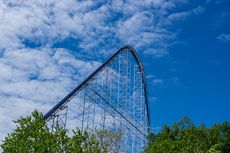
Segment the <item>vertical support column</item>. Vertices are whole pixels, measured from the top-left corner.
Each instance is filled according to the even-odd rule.
[[[95,130],[95,125],[94,127],[96,113],[95,110],[96,105],[94,101],[92,101],[93,97],[93,94],[90,94],[90,91],[88,87],[87,87],[85,88],[84,88],[82,100],[83,100],[82,113],[81,128],[82,130],[93,131]]]
[[[84,91],[83,96],[83,101],[82,114],[82,119],[81,122],[82,120],[81,124],[81,128],[82,132],[84,129],[85,115],[85,109],[86,97],[85,88],[84,90],[83,93]]]
[[[128,112],[129,93],[128,89],[129,87],[129,68],[128,64],[129,58],[129,52],[127,51],[125,51],[121,53],[119,57],[119,97],[118,101],[119,105],[119,110],[122,115],[127,116]],[[124,131],[124,135],[122,139],[124,147],[124,148],[128,149],[128,143],[129,139],[128,135],[129,131],[126,128],[122,131]],[[122,119],[121,118],[121,122],[125,124],[126,126],[130,126],[129,125],[126,120]]]
[[[102,71],[102,81],[101,79],[102,84],[101,85],[102,89],[106,88],[106,82],[107,84],[106,80],[107,82],[106,78],[107,80],[106,76],[107,77],[106,75],[107,74],[103,74],[104,72],[105,73],[105,71],[103,72]],[[103,111],[102,122],[103,120],[102,126],[102,130],[106,129],[105,128],[106,116],[106,110],[105,109],[101,110]],[[101,94],[102,96],[104,92],[101,90]],[[102,100],[103,105],[105,105],[106,106],[104,101]]]
[[[68,106],[62,106],[57,113],[51,116],[48,122],[49,123],[47,123],[50,128],[50,129],[52,132],[55,131],[58,126],[63,127],[61,128],[65,128],[66,127],[67,117],[68,110]]]
[[[115,59],[110,65],[109,77],[110,79],[110,85],[109,89],[110,93],[110,98],[111,96],[110,101],[111,105],[115,107],[114,108],[118,109],[119,106],[117,102],[119,98],[119,92],[118,94],[119,88],[119,62],[118,60],[120,59]],[[112,119],[112,129],[113,131],[117,131],[119,128],[119,127],[118,123],[114,117]]]
[[[136,121],[140,123],[143,128],[145,125],[144,120],[145,120],[144,116],[145,111],[144,107],[145,107],[144,101],[143,90],[143,86],[142,75],[139,69],[139,67],[140,66],[136,65],[134,67],[134,100],[133,115]],[[137,138],[136,142],[137,144],[136,149],[139,150],[143,145],[143,144],[142,140],[138,140]],[[139,132],[135,133],[138,135],[139,135]]]

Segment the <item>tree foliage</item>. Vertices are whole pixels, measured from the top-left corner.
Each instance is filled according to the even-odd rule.
[[[7,136],[3,142],[1,146],[3,150],[3,153],[10,153],[21,152],[26,153],[37,152],[41,153],[46,152],[56,152],[59,150],[63,150],[66,145],[68,139],[69,139],[66,135],[66,131],[60,128],[56,128],[58,129],[53,133],[51,133],[45,123],[45,122],[42,117],[42,114],[37,111],[32,112],[32,116],[28,116],[24,118],[20,118],[19,120],[13,122],[17,123],[15,131]]]
[[[120,131],[109,131],[104,129],[104,130],[97,131],[96,133],[98,140],[100,144],[100,148],[101,152],[105,153],[109,152],[116,153],[121,152],[120,147],[120,143],[122,135],[122,132]]]
[[[95,133],[91,133],[77,129],[73,131],[73,135],[69,136],[67,130],[57,126],[52,133],[43,119],[43,114],[35,110],[31,116],[23,117],[16,121],[16,129],[6,137],[1,146],[4,153],[53,153],[101,153],[111,152],[116,153],[121,152],[120,148],[120,144],[122,136],[122,132],[116,132],[105,130],[96,131]],[[214,124],[212,127],[208,128],[203,125],[197,126],[193,124],[189,118],[186,117],[171,126],[164,125],[159,133],[155,135],[153,133],[148,136],[149,142],[148,146],[145,148],[145,152],[150,153],[230,153],[230,122],[224,122],[221,124]]]
[[[115,132],[110,132],[106,130],[98,131],[95,134],[84,131],[83,132],[78,129],[74,130],[72,136],[67,135],[67,131],[60,127],[56,127],[55,131],[51,132],[48,127],[46,123],[43,119],[43,114],[35,110],[30,117],[28,116],[15,121],[16,125],[16,129],[10,134],[6,137],[1,146],[3,150],[3,153],[52,153],[91,153],[108,152],[108,149],[113,149],[111,146],[115,143],[119,143],[121,135]],[[115,148],[116,149],[120,148]]]
[[[216,124],[209,128],[205,127],[204,125],[196,126],[192,123],[190,119],[185,117],[180,121],[171,126],[164,125],[162,129],[159,133],[155,135],[153,134],[149,135],[149,144],[147,148],[146,147],[146,152],[151,153],[230,153],[230,122],[225,122],[221,124]]]

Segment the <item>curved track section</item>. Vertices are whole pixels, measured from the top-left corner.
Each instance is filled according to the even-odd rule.
[[[147,141],[146,137],[150,130],[150,119],[148,101],[147,86],[142,64],[135,50],[129,46],[125,46],[119,50],[103,64],[90,75],[79,85],[67,95],[48,112],[44,116],[44,118],[50,126],[51,131],[57,125],[62,126],[68,129],[74,129],[77,127],[83,130],[97,131],[106,129],[110,131],[121,131],[122,137],[118,148],[120,152],[141,152],[142,148]]]

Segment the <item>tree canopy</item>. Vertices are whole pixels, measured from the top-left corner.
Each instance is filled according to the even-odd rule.
[[[159,133],[155,135],[150,133],[149,138],[149,143],[145,151],[149,153],[230,153],[230,122],[224,122],[221,124],[214,124],[212,127],[208,128],[203,125],[197,126],[193,124],[189,118],[185,117],[182,120],[176,123],[171,126],[164,125]]]
[[[43,114],[35,110],[31,116],[23,117],[16,121],[15,120],[16,125],[16,129],[10,134],[6,137],[1,146],[3,150],[3,153],[61,153],[65,152],[66,153],[91,153],[108,152],[108,149],[114,148],[114,152],[119,152],[119,142],[121,138],[120,132],[111,132],[106,130],[98,131],[94,133],[90,133],[86,131],[81,131],[78,129],[74,130],[72,136],[69,136],[66,130],[60,127],[55,127],[55,130],[51,132],[48,127],[46,123],[43,119]],[[116,147],[111,147],[115,145],[116,143]]]
[[[109,152],[116,153],[121,152],[120,147],[120,143],[122,136],[122,132],[113,132],[106,130],[95,131],[94,133],[80,130],[79,129],[73,130],[73,135],[69,135],[67,130],[57,126],[54,131],[50,131],[46,123],[43,119],[43,114],[35,110],[31,116],[22,117],[16,121],[16,129],[6,137],[1,146],[3,150],[3,153],[61,153],[105,153]],[[191,122],[190,118],[184,117],[182,120],[172,125],[173,126],[164,125],[159,133],[153,135],[153,133],[148,136],[149,142],[147,146],[145,147],[144,152],[151,153],[230,153],[230,122],[224,122],[220,124],[215,124],[209,128],[208,128],[203,125],[197,126]]]

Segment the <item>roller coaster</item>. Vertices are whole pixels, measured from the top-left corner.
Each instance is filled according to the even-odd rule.
[[[77,127],[82,130],[92,131],[93,132],[97,130],[122,131],[122,137],[120,143],[120,152],[140,153],[147,142],[147,136],[150,132],[150,117],[147,85],[142,64],[134,48],[126,46],[119,50],[93,72],[81,83],[44,115],[44,118],[49,126],[50,130],[54,130],[57,125],[68,129],[74,129]]]

